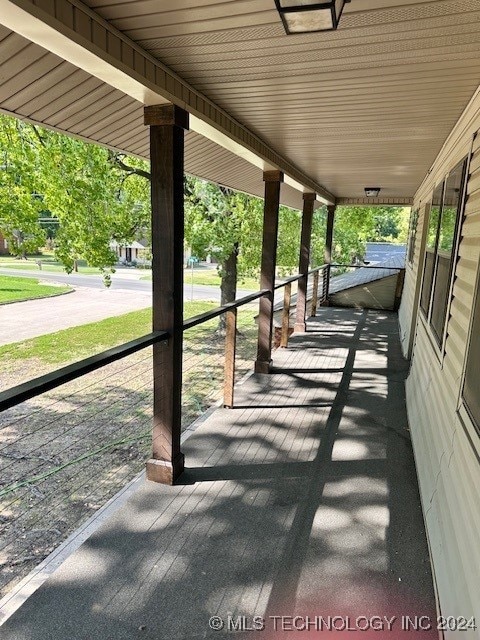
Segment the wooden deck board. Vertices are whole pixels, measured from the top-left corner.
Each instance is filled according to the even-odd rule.
[[[407,366],[400,353],[396,314],[323,308],[306,333],[293,336],[288,349],[275,351],[272,375],[254,375],[236,390],[236,409],[218,409],[184,444],[187,470],[175,488],[145,483],[112,518],[91,536],[29,600],[1,627],[1,640],[91,640],[219,638],[232,633],[210,630],[208,620],[212,616],[242,616],[250,626],[254,615],[265,617],[266,630],[252,633],[255,638],[319,637],[273,629],[284,622],[272,616],[351,616],[396,616],[391,637],[401,637],[401,615],[435,616],[433,587],[405,409],[404,384]],[[363,638],[378,638],[378,632],[360,632]]]

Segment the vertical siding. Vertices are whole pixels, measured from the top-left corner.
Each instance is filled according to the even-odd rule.
[[[454,279],[453,296],[443,359],[434,345],[422,316],[418,318],[410,373],[407,383],[407,407],[419,478],[419,482],[442,615],[463,616],[476,615],[480,627],[480,504],[479,493],[480,481],[480,439],[464,412],[457,410],[460,393],[468,333],[480,252],[480,134],[474,142],[467,188],[467,200]],[[415,206],[427,202],[434,187],[457,162],[468,153],[474,131],[480,129],[480,97],[478,93],[457,125],[417,195]],[[413,269],[408,269],[399,319],[404,350],[415,327],[415,293],[422,275],[422,252],[419,243],[420,225],[424,226],[425,212],[421,208]],[[446,633],[447,637],[480,638],[480,629]]]

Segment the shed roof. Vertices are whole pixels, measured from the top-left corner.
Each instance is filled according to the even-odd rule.
[[[334,277],[330,281],[329,292],[332,294],[375,281],[397,274],[399,270],[405,266],[405,257],[402,255],[395,255],[385,261],[372,266],[358,267],[353,270]]]

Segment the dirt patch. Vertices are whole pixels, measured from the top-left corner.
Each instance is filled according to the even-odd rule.
[[[153,392],[152,349],[149,348],[0,414],[0,595],[4,595],[88,518],[142,470],[150,454]],[[222,394],[224,341],[211,327],[185,338],[182,425],[184,429],[217,401]],[[8,365],[2,377],[3,387],[10,387],[56,368],[33,359]],[[255,350],[255,327],[239,335],[237,354],[237,379],[251,369]]]

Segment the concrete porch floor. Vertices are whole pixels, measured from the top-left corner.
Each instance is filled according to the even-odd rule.
[[[436,613],[431,571],[406,416],[404,386],[408,365],[401,355],[395,313],[322,308],[319,317],[310,321],[308,333],[293,336],[288,349],[274,352],[274,374],[253,376],[237,390],[235,410],[216,410],[183,446],[188,468],[177,487],[169,488],[146,482],[108,522],[89,538],[0,629],[1,640],[151,640],[235,637],[276,638],[313,638],[330,632],[337,638],[351,638],[356,631],[364,638],[407,638],[405,616],[428,616],[433,628],[413,635],[434,638]],[[208,622],[213,615],[222,618],[223,630],[211,629]],[[384,631],[373,630],[376,615],[382,620]],[[311,630],[292,631],[309,621]],[[263,631],[249,631],[247,627],[263,626]]]

